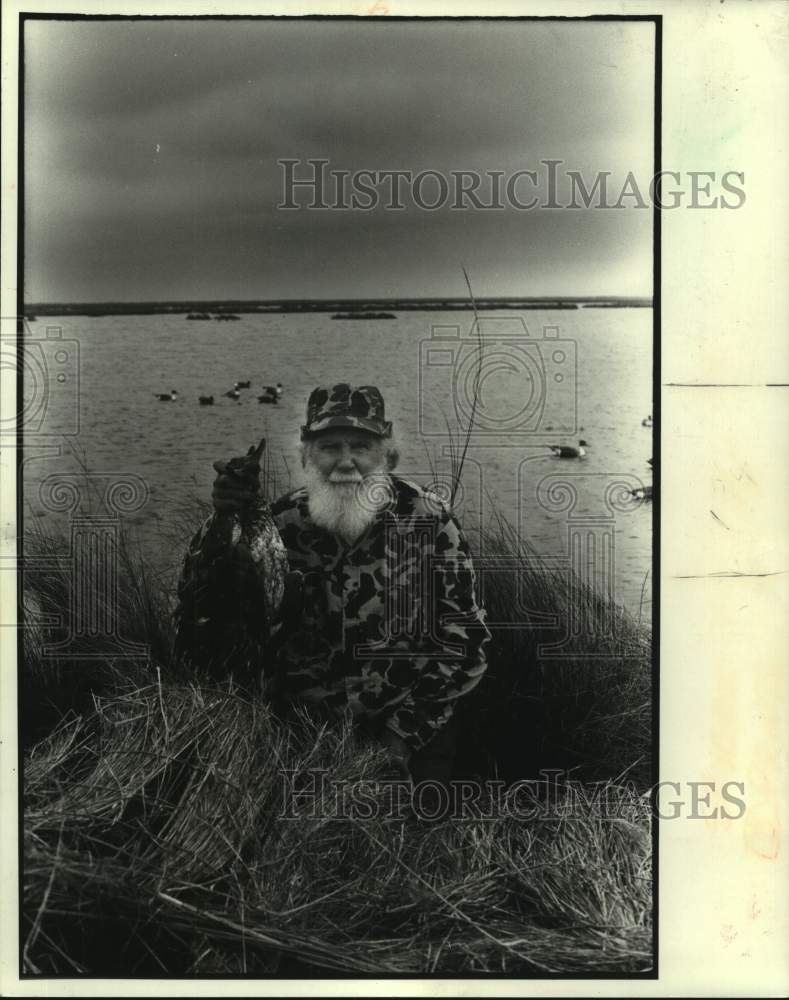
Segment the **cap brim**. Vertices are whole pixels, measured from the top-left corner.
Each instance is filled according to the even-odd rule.
[[[372,418],[338,415],[325,418],[308,426],[302,426],[302,436],[310,435],[331,429],[346,428],[354,428],[363,430],[380,437],[391,437],[392,425],[389,421],[382,422]]]

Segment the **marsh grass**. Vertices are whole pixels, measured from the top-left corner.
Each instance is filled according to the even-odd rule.
[[[31,973],[76,972],[116,975],[210,973],[272,975],[296,968],[306,976],[328,970],[360,975],[491,973],[641,972],[650,966],[650,873],[647,805],[632,790],[622,791],[614,819],[597,800],[580,802],[568,792],[541,806],[537,797],[528,823],[505,815],[493,820],[435,823],[384,818],[341,819],[319,797],[299,819],[286,819],[284,769],[293,783],[312,781],[313,769],[324,768],[331,780],[383,781],[394,776],[384,749],[363,743],[348,725],[330,727],[303,713],[286,725],[263,704],[227,687],[159,683],[98,699],[92,714],[65,719],[57,730],[31,750],[26,769],[24,965]]]
[[[650,779],[650,643],[648,630],[571,577],[551,572],[503,522],[483,536],[484,553],[516,556],[517,570],[485,580],[484,599],[490,621],[519,627],[493,629],[489,670],[479,687],[462,702],[463,748],[461,774],[508,779],[537,775],[542,768],[564,768],[581,782],[582,795],[565,779],[555,802],[536,796],[529,820],[509,815],[428,824],[411,819],[328,818],[317,813],[286,820],[284,771],[298,787],[319,767],[334,781],[385,781],[397,776],[384,749],[365,741],[347,722],[330,725],[303,711],[281,718],[255,693],[180,674],[172,662],[172,576],[155,575],[124,533],[118,541],[117,636],[86,638],[68,661],[42,654],[70,631],[69,544],[34,528],[26,537],[26,552],[44,558],[49,569],[27,576],[25,601],[40,623],[26,631],[21,676],[26,744],[22,952],[24,970],[31,974],[296,976],[638,974],[651,968],[650,816],[646,794]],[[567,643],[559,659],[542,655],[561,638],[571,608],[602,627]],[[173,551],[180,551],[203,511],[184,509]],[[145,646],[146,657],[125,658],[129,641]],[[603,806],[613,795],[618,807],[613,817]]]
[[[477,689],[461,703],[466,730],[477,734],[475,743],[487,750],[483,766],[511,780],[547,768],[573,769],[584,780],[628,779],[645,791],[652,780],[651,633],[623,608],[607,601],[573,574],[546,566],[535,551],[504,521],[484,533],[481,542],[486,558],[505,557],[508,570],[485,575],[480,589],[493,634],[488,653],[490,667]],[[574,632],[572,623],[582,622],[585,627]]]

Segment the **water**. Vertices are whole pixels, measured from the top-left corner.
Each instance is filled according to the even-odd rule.
[[[402,455],[398,472],[423,483],[450,484],[445,418],[456,433],[467,422],[474,377],[479,370],[470,312],[457,312],[402,312],[393,321],[332,321],[327,314],[246,315],[236,322],[186,321],[183,315],[42,318],[30,324],[34,338],[45,339],[47,328],[60,328],[63,345],[52,340],[31,355],[26,393],[36,435],[28,435],[24,474],[26,514],[41,516],[46,527],[65,517],[42,502],[38,486],[51,474],[78,473],[83,459],[101,488],[115,476],[133,472],[145,481],[150,495],[140,510],[125,515],[150,559],[160,567],[178,564],[182,555],[164,538],[178,511],[196,495],[209,499],[215,460],[240,454],[265,435],[278,493],[299,485],[298,434],[309,392],[317,385],[343,381],[380,386]],[[652,432],[640,423],[652,409],[652,312],[646,308],[592,309],[492,313],[483,322],[485,345],[476,432],[468,449],[459,508],[463,526],[475,544],[494,507],[516,526],[543,557],[567,564],[570,529],[578,529],[596,545],[593,556],[586,546],[574,565],[604,585],[608,572],[614,599],[648,620],[651,573],[651,504],[606,499],[606,488],[620,479],[630,488],[651,483]],[[591,445],[583,461],[561,460],[550,454],[547,443],[577,444],[579,436]],[[560,509],[561,487],[546,493],[552,475],[569,481],[578,498],[572,510]],[[278,407],[257,403],[260,387],[281,381],[286,389]],[[237,403],[221,396],[236,380],[252,380]],[[607,532],[615,541],[613,564],[608,570],[601,549]],[[160,403],[153,394],[178,389],[178,403]],[[214,394],[215,406],[198,406],[198,396]],[[45,400],[39,388],[48,381],[51,392]],[[79,392],[72,393],[78,368]]]

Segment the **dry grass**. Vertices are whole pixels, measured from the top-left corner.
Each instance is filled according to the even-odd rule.
[[[385,779],[393,777],[385,751],[362,743],[349,726],[328,727],[303,714],[285,725],[262,704],[229,689],[159,683],[98,700],[91,715],[70,719],[31,751],[26,769],[25,968],[35,973],[80,971],[118,975],[208,972],[275,974],[290,955],[305,974],[331,969],[357,974],[640,972],[650,965],[648,807],[634,792],[620,789],[615,818],[608,817],[603,796],[582,803],[566,788],[554,801],[532,798],[528,823],[505,813],[496,819],[426,824],[410,818],[385,818]],[[382,806],[377,819],[333,818],[329,781],[364,780]],[[316,767],[328,772],[322,807],[304,803],[301,819],[280,818],[289,808],[283,770],[311,788]]]
[[[41,657],[44,636],[31,632],[23,670],[26,734],[23,965],[32,974],[177,975],[194,974],[304,975],[487,974],[639,974],[651,966],[649,808],[643,793],[649,784],[650,712],[649,634],[575,581],[553,576],[502,527],[485,541],[486,551],[520,555],[518,575],[495,578],[484,594],[489,618],[523,626],[494,632],[488,676],[464,705],[465,773],[506,778],[535,775],[542,767],[572,767],[584,785],[533,796],[531,816],[424,823],[408,818],[283,819],[285,770],[295,785],[311,782],[310,769],[325,769],[331,780],[364,781],[382,807],[393,765],[382,748],[367,743],[347,725],[326,725],[306,713],[279,719],[263,701],[241,690],[176,675],[171,664],[170,591],[124,541],[120,554],[119,636],[149,645],[148,661],[121,660],[115,639],[87,641],[82,655],[66,663]],[[58,617],[70,605],[63,545],[41,534],[28,539],[28,552],[48,553],[62,568],[30,577],[27,588],[40,609]],[[563,661],[540,660],[539,645],[556,641],[568,609],[579,605],[616,627],[568,648]]]

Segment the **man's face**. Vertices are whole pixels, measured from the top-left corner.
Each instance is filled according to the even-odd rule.
[[[312,462],[325,480],[332,483],[359,482],[364,477],[380,470],[385,462],[385,448],[383,439],[371,433],[355,428],[340,428],[321,432],[310,442],[309,451]]]
[[[305,443],[303,457],[310,512],[315,524],[343,537],[350,544],[360,537],[374,521],[380,504],[389,495],[376,488],[387,461],[386,446],[382,439],[370,433],[353,428],[343,428],[323,432]]]

